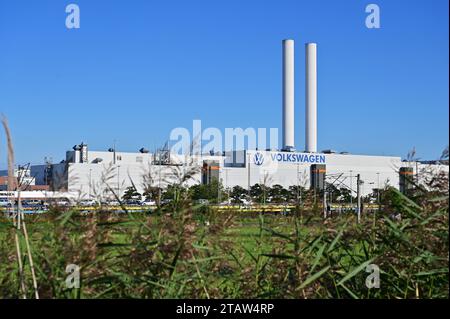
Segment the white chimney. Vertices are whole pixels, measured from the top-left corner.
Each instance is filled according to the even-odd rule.
[[[283,143],[283,150],[290,151],[288,150],[293,150],[295,146],[294,141],[294,40],[288,39],[283,41],[283,123],[282,127]]]
[[[317,152],[317,47],[316,43],[307,43],[306,46],[306,119],[306,127],[305,148],[306,152]]]

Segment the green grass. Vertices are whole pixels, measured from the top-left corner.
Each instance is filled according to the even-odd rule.
[[[256,214],[249,216],[234,212],[222,213],[187,206],[177,211],[154,214],[135,213],[116,215],[109,213],[82,215],[75,213],[54,213],[26,217],[36,269],[40,296],[44,298],[448,298],[448,207],[444,205],[427,207],[412,204],[398,194],[401,205],[395,209],[402,209],[402,221],[391,219],[389,210],[379,214],[374,226],[373,216],[364,215],[362,224],[357,224],[354,215],[342,215],[323,221],[321,214],[306,211],[289,216]],[[12,228],[9,220],[0,217],[0,298],[19,298],[20,294]],[[81,289],[67,289],[65,268],[69,263],[81,266]],[[381,271],[381,288],[369,289],[365,286],[367,264],[377,264]],[[32,299],[33,293],[27,262],[24,258],[27,295]]]

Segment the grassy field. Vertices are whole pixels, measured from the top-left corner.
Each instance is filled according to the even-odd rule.
[[[376,214],[364,215],[361,223],[357,225],[355,216],[351,214],[336,216],[323,220],[320,212],[298,208],[290,216],[271,214],[244,214],[235,212],[219,213],[207,207],[193,207],[189,203],[174,211],[161,210],[150,214],[140,213],[119,214],[105,213],[82,214],[75,212],[54,212],[26,217],[39,294],[41,298],[448,298],[448,198],[442,198],[417,204],[393,190],[395,197],[393,208]],[[22,296],[14,238],[16,231],[9,218],[1,217],[0,222],[0,298],[18,298]],[[80,288],[68,288],[66,268],[70,263],[80,267]],[[34,295],[28,259],[23,257],[25,295],[31,299]],[[373,265],[379,268],[380,288],[368,288],[365,281],[373,282]],[[20,235],[22,251],[26,245]]]

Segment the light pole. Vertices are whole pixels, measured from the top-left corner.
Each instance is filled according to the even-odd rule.
[[[376,184],[374,183],[376,182],[370,182],[367,184],[372,185]],[[372,189],[373,190],[374,190],[373,186]],[[369,198],[369,200],[370,200],[370,199]]]
[[[360,179],[360,174],[357,174],[357,207],[358,223],[360,223],[362,209],[361,196],[361,186],[362,186],[364,182]]]

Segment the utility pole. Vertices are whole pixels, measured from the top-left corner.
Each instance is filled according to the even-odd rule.
[[[328,218],[327,217],[327,199],[326,197],[327,193],[325,188],[324,187],[323,196],[323,209],[324,219]]]

